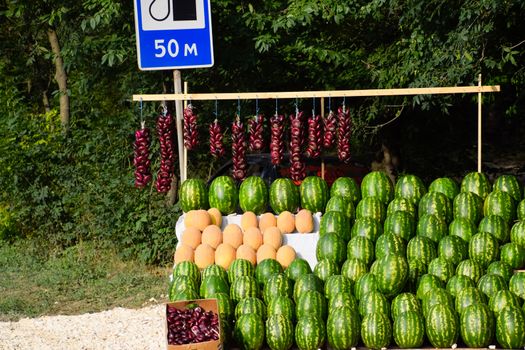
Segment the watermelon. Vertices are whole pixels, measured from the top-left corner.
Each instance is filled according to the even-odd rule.
[[[248,176],[241,184],[239,190],[239,205],[241,209],[245,212],[254,212],[257,216],[267,211],[268,201],[268,189],[266,184],[262,178],[258,176]]]
[[[522,198],[522,192],[520,184],[516,176],[512,175],[501,175],[493,182],[493,191],[497,191],[496,190],[508,193],[513,199],[517,204]]]
[[[375,255],[377,260],[387,255],[393,254],[394,255],[401,255],[406,256],[406,244],[404,240],[400,236],[393,234],[383,233],[377,240],[375,246]]]
[[[316,350],[322,347],[325,341],[326,337],[326,326],[324,321],[316,317],[310,315],[310,316],[299,319],[296,325],[295,332],[295,342],[300,350]]]
[[[386,205],[393,199],[394,192],[394,188],[392,183],[389,177],[384,172],[378,171],[374,171],[365,175],[361,183],[361,194],[362,198],[371,197],[377,197],[380,201]]]
[[[325,234],[319,238],[316,249],[316,256],[318,261],[323,259],[327,259],[332,261],[338,265],[341,265],[346,259],[346,243],[336,233],[332,232]]]
[[[179,292],[185,291],[190,292],[192,291],[195,292],[197,291],[197,284],[191,276],[183,275],[177,275],[179,276],[174,276],[173,279],[170,284],[169,289],[169,296],[174,295]]]
[[[488,267],[490,263],[498,259],[499,255],[499,245],[496,239],[489,233],[482,232],[475,235],[471,237],[469,244],[469,255],[470,259],[480,264],[484,268]]]
[[[516,207],[513,198],[506,192],[495,190],[489,194],[486,198],[484,202],[484,216],[493,215],[498,215],[504,218],[506,222],[511,222],[515,218],[516,212]]]
[[[386,206],[378,198],[374,197],[366,197],[359,202],[356,207],[356,218],[369,217],[377,220],[382,223],[386,216]]]
[[[339,274],[340,273],[340,269],[338,264],[336,264],[333,260],[327,259],[323,259],[319,261],[318,262],[314,269],[313,274],[317,277],[323,282],[329,278],[330,276]]]
[[[508,290],[500,290],[495,293],[489,300],[489,307],[492,312],[497,316],[505,307],[510,306],[520,308],[520,302],[517,296],[513,293]]]
[[[486,175],[484,173],[473,172],[466,174],[461,183],[461,187],[460,192],[470,192],[474,193],[479,196],[484,200],[491,191],[492,186]]]
[[[471,287],[475,287],[476,285],[471,278],[463,275],[455,275],[449,279],[446,286],[446,290],[455,298],[460,291],[466,288]]]
[[[393,297],[404,289],[408,276],[408,263],[405,257],[401,255],[387,255],[377,260],[377,268],[374,274],[376,279],[379,290],[388,298]]]
[[[354,294],[358,302],[366,294],[372,291],[379,291],[375,275],[369,272],[361,276],[354,285]]]
[[[227,346],[232,341],[233,331],[232,321],[231,320],[219,317],[220,329],[220,339],[224,346]]]
[[[248,276],[253,277],[255,274],[255,269],[251,262],[245,259],[235,259],[230,265],[228,269],[228,280],[231,285],[234,281],[236,279],[243,276]]]
[[[493,314],[486,304],[474,304],[465,308],[460,318],[460,327],[461,337],[463,341],[468,347],[477,348],[484,348],[488,347],[493,339],[495,322]]]
[[[459,217],[461,218],[456,218],[450,223],[449,228],[449,235],[456,236],[460,237],[464,242],[469,242],[470,238],[476,233],[477,233],[477,229],[470,219]]]
[[[368,267],[365,262],[359,259],[353,258],[348,258],[344,263],[341,268],[341,274],[350,280],[354,283],[364,274],[368,271]]]
[[[230,289],[227,282],[221,276],[217,275],[207,275],[209,276],[203,277],[202,282],[200,286],[200,296],[203,298],[209,298],[217,293],[221,293],[230,294]]]
[[[330,211],[332,212],[327,212],[322,216],[320,220],[319,235],[322,236],[329,232],[334,232],[342,239],[347,243],[350,238],[350,222],[348,218],[344,214],[340,212]]]
[[[464,275],[472,279],[473,283],[477,283],[483,274],[483,266],[477,262],[471,259],[466,259],[459,263],[456,268],[456,275]]]
[[[451,262],[441,257],[439,257],[434,259],[429,263],[428,268],[428,273],[437,277],[444,283],[446,284],[451,277],[455,274],[455,266]]]
[[[264,342],[264,338],[265,330],[264,322],[260,316],[256,314],[245,314],[235,321],[234,338],[236,343],[241,349],[246,350],[257,350],[262,348]]]
[[[353,292],[353,282],[349,279],[344,276],[340,275],[331,275],[325,282],[325,287],[324,294],[327,299],[331,299],[335,294],[344,292],[349,294]]]
[[[213,264],[208,266],[202,270],[201,275],[202,280],[209,276],[214,275],[218,276],[222,278],[226,281],[228,281],[228,274],[226,270],[222,266],[215,264]]]
[[[207,187],[205,183],[202,179],[192,178],[184,181],[180,187],[179,196],[180,205],[183,212],[187,212],[191,210],[208,209],[208,194]]]
[[[285,211],[295,213],[300,205],[300,200],[299,189],[290,178],[278,178],[270,184],[269,197],[269,202],[270,206],[275,214],[279,214]]]
[[[355,205],[360,201],[361,197],[361,192],[359,186],[356,181],[352,178],[348,177],[338,177],[332,184],[330,191],[330,196],[333,197],[337,195],[344,197],[347,201],[351,202]]]
[[[496,324],[496,338],[501,347],[508,349],[520,349],[525,347],[525,317],[521,308],[510,306],[508,306],[501,310],[497,317]]]
[[[428,291],[424,296],[422,300],[422,308],[424,317],[427,317],[429,312],[432,307],[439,304],[447,306],[454,309],[454,300],[449,292],[442,288],[436,288]]]
[[[368,266],[370,266],[374,260],[374,243],[369,239],[365,237],[361,236],[356,236],[349,241],[347,247],[347,259],[355,258],[360,260],[364,262]]]
[[[424,274],[426,275],[421,276],[419,280],[417,288],[416,295],[418,299],[423,300],[424,297],[426,293],[433,289],[439,288],[443,288],[443,282],[437,277],[433,275],[428,274]]]
[[[219,315],[221,319],[231,320],[233,318],[234,314],[234,310],[233,303],[228,293],[218,292],[209,297],[217,299]]]
[[[510,234],[509,227],[507,223],[504,218],[498,215],[488,215],[483,218],[480,222],[478,228],[478,232],[486,232],[491,234],[497,239],[499,243],[505,243],[509,241]]]
[[[360,338],[360,328],[361,322],[359,316],[355,314],[355,311],[349,307],[343,306],[344,307],[339,307],[331,311],[328,317],[326,328],[328,346],[329,345],[332,350],[346,350],[351,348],[357,346]]]
[[[446,177],[441,177],[443,178],[438,178],[433,181],[429,186],[428,191],[431,192],[438,192],[442,193],[446,196],[452,201],[453,201],[455,197],[459,194],[459,187],[457,183],[453,179]]]
[[[525,267],[525,248],[513,242],[502,245],[500,251],[500,260],[505,263],[509,265],[512,269],[520,269]]]
[[[358,310],[358,302],[352,293],[348,292],[339,292],[332,294],[328,302],[328,311],[329,313],[339,307],[346,306],[354,310],[357,314]]]
[[[266,342],[271,350],[286,350],[291,348],[293,344],[294,338],[294,327],[291,320],[286,318],[282,315],[270,315],[266,321],[265,330],[266,328]]]
[[[200,281],[201,277],[200,271],[196,264],[193,262],[187,261],[183,261],[176,264],[173,269],[173,277],[182,275],[191,277],[194,281],[196,286],[200,285]]]
[[[231,286],[230,291],[230,297],[234,303],[240,302],[242,299],[250,297],[257,297],[259,292],[258,286],[257,282],[255,278],[250,276],[240,276],[234,280]]]
[[[426,237],[420,236],[416,236],[409,241],[407,245],[407,260],[418,260],[422,262],[427,266],[430,262],[430,261],[437,257],[437,253],[435,245],[433,241]]]
[[[443,219],[436,215],[432,214],[423,214],[419,219],[417,226],[417,235],[429,238],[437,245],[441,239],[447,235],[448,229],[446,223]]]
[[[356,210],[353,202],[349,201],[344,197],[340,195],[335,195],[330,198],[326,204],[325,213],[331,211],[337,211],[343,213],[349,220],[354,221],[356,214]]]
[[[369,239],[373,242],[375,242],[379,236],[383,233],[383,228],[381,223],[379,220],[369,217],[362,217],[356,219],[352,227],[351,232],[351,237],[354,238],[360,236],[365,237]]]
[[[293,289],[293,300],[297,302],[299,297],[307,290],[312,290],[317,291],[320,293],[324,293],[324,286],[323,281],[313,274],[301,275],[298,279],[297,279]]]
[[[453,203],[453,214],[454,218],[462,218],[469,219],[473,224],[477,224],[481,219],[483,215],[483,199],[476,194],[471,192],[466,192],[464,193],[460,193],[454,198]]]
[[[266,307],[262,300],[255,297],[249,297],[239,301],[235,308],[235,319],[239,319],[241,315],[254,313],[258,315],[263,319],[266,319]]]
[[[387,209],[387,216],[395,212],[396,211],[401,211],[406,212],[412,216],[412,217],[416,218],[417,211],[417,207],[413,204],[408,199],[404,198],[395,198],[388,204]]]
[[[475,304],[485,304],[486,302],[484,294],[475,287],[468,287],[459,291],[456,296],[455,301],[455,308],[458,314],[461,315],[467,306]]]
[[[453,309],[445,305],[435,305],[430,310],[426,319],[426,323],[425,325],[427,337],[434,348],[451,348],[457,341],[459,334],[459,322],[455,312]]]
[[[432,214],[437,216],[447,223],[451,222],[453,217],[453,207],[450,199],[443,194],[439,192],[428,192],[423,196],[419,202],[418,209],[418,214],[420,218],[426,214]]]
[[[518,205],[517,206],[517,213],[516,215],[518,220],[521,221],[525,221],[525,199],[521,201],[520,201]]]
[[[326,300],[322,293],[314,290],[307,290],[301,294],[297,300],[296,305],[296,312],[297,320],[312,315],[325,321],[327,314],[327,309]]]
[[[381,349],[386,347],[390,344],[392,337],[392,325],[387,315],[377,312],[366,315],[364,318],[361,325],[361,336],[364,344],[367,348],[372,349]]]
[[[371,313],[375,313],[376,312],[384,314],[388,316],[390,315],[390,305],[387,299],[381,292],[377,291],[370,291],[362,296],[359,301],[358,308],[360,316],[363,317]]]
[[[450,235],[442,238],[438,245],[438,256],[446,260],[451,263],[454,267],[462,261],[468,257],[468,245],[463,239],[458,236],[454,235]]]
[[[511,278],[509,282],[509,290],[519,297],[522,301],[525,300],[525,272],[516,272]]]
[[[488,274],[483,275],[478,282],[477,288],[488,298],[489,298],[496,294],[497,291],[504,290],[508,288],[505,280],[502,276],[494,274],[486,273]]]
[[[512,226],[510,233],[510,240],[524,248],[525,248],[525,221],[519,221]]]
[[[410,213],[403,211],[394,211],[393,213],[389,214],[386,218],[384,222],[383,231],[385,233],[398,235],[402,238],[407,242],[415,235],[415,229],[416,225],[413,217]]]
[[[302,208],[310,210],[312,213],[321,212],[325,209],[328,199],[329,195],[329,191],[328,186],[325,180],[320,177],[316,176],[307,176],[302,182],[300,186],[300,199]]]
[[[261,289],[261,291],[268,280],[272,275],[281,273],[283,272],[281,264],[274,259],[268,258],[270,259],[265,259],[258,264],[255,268],[255,276],[258,283]]]
[[[190,288],[185,288],[187,289],[171,290],[170,291],[169,296],[169,300],[173,302],[173,301],[177,301],[190,300],[198,299],[199,296],[196,291]]]
[[[392,301],[391,306],[391,314],[393,319],[395,319],[402,314],[406,312],[411,312],[422,313],[422,308],[420,302],[417,298],[415,294],[407,292],[403,293],[399,293]]]
[[[210,207],[216,208],[224,215],[228,215],[236,212],[238,201],[238,190],[235,181],[232,177],[228,176],[219,176],[213,180],[209,187],[208,198]]]
[[[295,320],[295,307],[292,299],[286,296],[282,295],[277,295],[272,298],[267,304],[267,315],[278,315],[276,314],[282,315],[286,318],[291,320]]]
[[[285,274],[274,274],[270,276],[267,282],[264,286],[263,293],[263,300],[267,303],[277,296],[281,296],[292,297],[293,293],[293,281],[288,278]]]
[[[399,348],[421,348],[423,344],[425,332],[424,320],[420,313],[413,311],[407,311],[400,314],[394,319],[393,326],[393,337],[395,342]]]
[[[504,279],[506,283],[508,283],[513,274],[513,270],[511,266],[510,266],[506,263],[502,261],[496,261],[492,263],[487,267],[487,274],[495,274],[500,275]]]
[[[427,267],[427,263],[418,259],[408,260],[408,278],[405,290],[411,292],[416,293],[417,289],[418,282],[421,276],[425,275],[428,271]]]
[[[405,198],[412,202],[415,205],[417,205],[422,196],[427,192],[426,188],[422,180],[418,176],[408,174],[410,175],[404,175],[398,178],[395,185],[394,194],[396,198]]]
[[[310,266],[306,260],[301,258],[295,258],[285,270],[285,274],[290,280],[295,281],[302,275],[312,273],[311,267]]]

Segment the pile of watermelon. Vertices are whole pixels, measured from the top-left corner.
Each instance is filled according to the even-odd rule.
[[[236,259],[227,270],[217,265],[212,265],[201,271],[192,262],[181,262],[174,267],[170,299],[218,298],[224,344],[245,349],[260,349],[266,346],[273,350],[298,349],[317,349],[326,345],[333,349],[350,349],[357,346],[378,349],[389,347],[406,348],[432,347],[437,348],[465,347],[485,348],[490,345],[518,349],[525,347],[525,272],[517,271],[525,267],[525,203],[522,186],[514,176],[506,175],[498,177],[492,184],[483,173],[469,173],[458,183],[448,178],[439,178],[427,186],[415,175],[404,175],[394,185],[384,173],[372,172],[363,179],[360,187],[346,178],[336,181],[330,189],[319,179],[305,180],[307,186],[299,188],[299,206],[310,210],[323,212],[316,251],[318,262],[313,271],[305,260],[297,258],[285,269],[273,259],[264,260],[255,267],[243,259]]]

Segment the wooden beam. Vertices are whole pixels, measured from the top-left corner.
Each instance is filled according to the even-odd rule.
[[[245,100],[254,99],[278,99],[336,97],[367,97],[390,96],[424,95],[441,94],[457,94],[480,93],[491,93],[500,91],[500,85],[493,86],[470,86],[448,87],[412,88],[382,89],[352,90],[312,91],[282,92],[256,92],[222,93],[162,94],[133,94],[133,101],[138,101],[141,99],[144,101],[152,101],[173,100],[177,101],[190,100],[234,100],[241,99]]]

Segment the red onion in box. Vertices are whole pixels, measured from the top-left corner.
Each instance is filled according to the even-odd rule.
[[[276,114],[270,118],[271,130],[271,135],[270,150],[271,160],[272,164],[277,165],[282,163],[285,151],[284,132],[284,116]]]
[[[211,124],[209,128],[210,138],[210,154],[216,158],[224,157],[225,151],[223,141],[223,136],[222,131],[217,119]]]
[[[245,180],[247,173],[246,146],[245,134],[243,125],[238,116],[232,126],[232,147],[233,169],[233,178],[240,181]]]
[[[197,116],[193,113],[193,107],[190,103],[184,110],[183,115],[184,125],[183,130],[184,146],[189,150],[193,150],[198,144]]]
[[[249,151],[261,151],[264,147],[264,138],[263,134],[264,128],[264,116],[261,114],[259,114],[249,121]]]
[[[307,145],[305,153],[306,157],[315,159],[320,156],[323,139],[322,128],[322,121],[320,115],[312,115],[312,117],[308,119],[308,138]]]
[[[338,110],[338,124],[337,143],[337,147],[338,157],[342,162],[348,163],[350,159],[350,143],[351,131],[352,123],[350,115],[349,110],[344,110],[340,107]]]
[[[171,114],[167,113],[166,115],[160,115],[157,120],[156,129],[160,144],[160,167],[157,174],[156,185],[157,191],[160,193],[166,193],[170,190],[174,166],[174,159],[173,126],[173,120]]]
[[[334,146],[336,140],[337,130],[337,121],[336,116],[334,112],[330,110],[327,116],[324,117],[323,122],[324,126],[323,145],[324,149],[328,149]]]
[[[290,132],[291,130],[290,149],[290,165],[291,163],[290,171],[291,179],[295,181],[300,181],[306,177],[306,169],[305,164],[302,159],[301,152],[302,138],[303,140],[302,120],[303,112],[299,112],[295,115],[290,116],[291,121],[291,125]]]
[[[145,128],[144,123],[142,123],[140,130],[135,131],[134,154],[134,159],[133,163],[135,167],[135,173],[134,171],[135,180],[135,187],[140,188],[144,187],[151,181],[152,177],[150,167],[151,161],[149,157],[149,150],[151,138],[149,128]]]

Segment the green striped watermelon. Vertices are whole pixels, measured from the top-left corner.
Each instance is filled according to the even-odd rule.
[[[369,239],[363,236],[356,236],[349,241],[347,247],[347,259],[355,258],[360,260],[364,262],[368,266],[370,266],[374,260],[374,243]]]
[[[261,289],[261,290],[272,275],[281,273],[283,272],[281,264],[274,259],[269,258],[262,261],[256,265],[255,270],[255,276],[258,283]]]
[[[456,275],[464,275],[472,279],[472,280],[476,284],[484,273],[482,265],[475,261],[471,259],[466,259],[459,263],[456,268]]]
[[[504,245],[500,247],[500,260],[507,264],[512,268],[515,269],[520,269],[525,267],[525,248],[524,248],[513,242],[511,242]]]
[[[520,308],[520,302],[518,298],[515,294],[508,290],[501,290],[496,292],[489,300],[489,307],[492,312],[497,316],[505,307],[510,306]]]
[[[455,265],[450,262],[442,257],[439,257],[434,259],[429,263],[428,268],[428,273],[434,275],[440,279],[443,283],[447,283],[450,278],[455,274]]]
[[[388,316],[390,315],[390,305],[386,297],[379,291],[371,291],[361,296],[359,300],[358,308],[360,316],[363,317],[371,313],[375,313],[376,312],[384,314]]]
[[[349,294],[353,292],[353,282],[349,279],[342,275],[333,275],[328,277],[325,283],[324,294],[327,299],[331,299],[335,294],[344,292]]]
[[[501,290],[505,290],[508,288],[506,282],[502,276],[494,274],[486,273],[488,274],[483,275],[478,282],[477,288],[484,294],[487,299],[495,295],[497,291]]]
[[[232,320],[232,319],[234,315],[234,308],[233,303],[231,299],[227,293],[219,292],[210,296],[211,298],[215,298],[217,299],[219,315],[221,319]]]
[[[511,222],[515,218],[516,214],[516,206],[513,199],[510,194],[506,192],[495,190],[489,194],[486,198],[484,202],[484,216],[493,215],[498,215],[504,218],[506,222]]]
[[[245,259],[235,259],[230,265],[228,269],[228,280],[231,285],[234,281],[236,279],[243,276],[248,276],[253,277],[255,274],[255,269],[251,263],[251,262]]]
[[[490,263],[497,260],[499,256],[499,245],[496,239],[489,233],[481,232],[471,237],[469,244],[469,258],[474,261],[480,264],[483,268],[487,268]]]
[[[417,207],[413,204],[408,199],[404,198],[395,198],[388,204],[387,209],[387,216],[395,212],[396,211],[401,211],[409,213],[412,217],[416,218],[417,214]]]
[[[202,280],[203,280],[208,276],[214,275],[222,278],[226,281],[228,281],[228,274],[226,270],[221,266],[216,264],[213,264],[208,266],[202,270],[201,275]]]
[[[309,264],[305,259],[299,258],[295,258],[291,263],[285,270],[285,274],[290,280],[295,281],[302,275],[312,273],[312,270]]]
[[[245,212],[249,211],[253,212],[257,215],[261,214],[267,210],[268,202],[268,189],[266,184],[262,178],[258,176],[250,176],[243,180],[239,189],[239,204],[241,209]]]
[[[456,235],[448,235],[441,239],[438,245],[438,256],[446,260],[451,263],[454,267],[462,261],[468,257],[468,245],[463,239]]]
[[[443,288],[443,282],[437,277],[433,275],[428,274],[424,274],[426,275],[421,276],[418,282],[417,291],[416,290],[416,295],[418,299],[423,300],[426,293],[430,291],[431,290],[439,288]]]
[[[312,315],[321,319],[325,320],[327,316],[327,310],[326,299],[323,294],[315,290],[305,290],[299,297],[296,302],[296,312],[297,320]]]
[[[169,289],[169,295],[171,296],[183,291],[192,291],[197,292],[197,284],[193,279],[191,276],[181,275],[177,276],[174,276],[170,284]]]
[[[525,317],[523,313],[523,310],[517,307],[507,306],[498,314],[496,324],[496,338],[501,347],[508,349],[520,349],[525,347]]]
[[[201,276],[200,271],[196,264],[193,262],[187,261],[183,261],[176,264],[173,269],[173,277],[182,275],[191,277],[194,281],[196,286],[200,285]]]
[[[461,187],[460,192],[471,192],[476,194],[484,200],[489,193],[491,192],[492,186],[486,175],[484,173],[473,172],[466,174],[461,183]]]
[[[260,316],[256,314],[245,314],[235,321],[234,338],[236,343],[241,349],[246,350],[257,350],[262,348],[264,342],[264,338],[265,330],[264,322]]]
[[[471,192],[462,192],[455,197],[453,201],[453,214],[454,218],[465,218],[470,220],[473,224],[477,224],[481,219],[483,215],[483,199],[476,194]]]
[[[513,269],[506,263],[502,261],[496,261],[492,263],[487,267],[487,274],[496,274],[501,276],[508,285],[508,283],[513,274]]]
[[[346,350],[351,348],[357,346],[360,338],[360,328],[361,322],[359,316],[356,315],[354,310],[348,307],[344,306],[335,309],[331,311],[328,317],[326,329],[328,345],[334,350]]]
[[[455,197],[459,194],[459,187],[457,183],[453,179],[446,177],[441,177],[443,178],[438,178],[433,181],[429,186],[428,191],[431,192],[438,192],[442,193],[446,196],[452,201],[453,201]]]
[[[422,308],[420,302],[417,298],[415,294],[407,292],[403,293],[399,293],[392,301],[391,306],[391,314],[393,319],[395,319],[400,315],[406,312],[411,312],[422,313]]]
[[[324,212],[337,211],[345,214],[348,219],[352,221],[356,218],[356,210],[353,202],[349,201],[344,197],[340,195],[336,195],[331,197],[328,201]]]
[[[408,261],[408,278],[405,290],[411,292],[415,293],[417,290],[418,283],[421,276],[425,275],[428,271],[427,267],[427,263],[418,259],[412,259]]]
[[[498,215],[489,215],[484,217],[483,217],[479,224],[478,229],[479,232],[486,232],[491,234],[501,243],[505,243],[509,241],[510,233],[509,227],[507,223],[504,218]]]
[[[255,297],[248,297],[243,299],[238,302],[235,308],[235,319],[239,319],[241,315],[254,313],[258,315],[263,319],[266,319],[266,307],[262,300]]]
[[[295,320],[295,306],[291,298],[287,296],[281,295],[275,295],[267,304],[267,315],[278,315],[276,314],[282,315],[286,318],[291,320]]]
[[[525,221],[519,221],[512,226],[510,233],[510,240],[524,248],[525,248]]]
[[[331,211],[323,214],[320,220],[319,234],[321,236],[329,232],[334,232],[346,242],[350,239],[350,222],[348,218],[344,214],[340,212]]]
[[[493,314],[486,304],[474,304],[465,308],[460,318],[460,327],[461,337],[463,341],[468,347],[477,348],[485,348],[489,346],[494,338],[495,322]]]
[[[279,214],[285,211],[293,213],[297,212],[300,204],[300,198],[299,189],[290,178],[278,178],[270,184],[269,197],[269,203],[274,213]]]
[[[271,275],[267,282],[264,286],[263,293],[263,298],[266,303],[269,303],[273,298],[277,296],[281,296],[292,297],[293,293],[293,281],[289,279],[286,275],[281,273],[282,274],[275,274]]]
[[[408,263],[405,257],[406,256],[390,254],[376,260],[377,266],[374,273],[379,289],[385,296],[389,298],[393,297],[402,291],[404,288],[408,278]]]
[[[366,315],[364,318],[361,325],[361,336],[364,344],[367,348],[374,349],[381,349],[386,347],[390,344],[392,337],[392,326],[390,320],[387,315],[377,312]]]
[[[417,205],[422,196],[427,192],[426,188],[422,180],[418,176],[408,174],[410,175],[404,175],[398,178],[396,182],[394,191],[395,197],[399,197],[408,199],[415,205]]]
[[[525,198],[524,200],[520,201],[518,205],[517,206],[517,213],[516,215],[518,220],[521,221],[525,221]]]
[[[364,295],[372,291],[379,291],[379,288],[377,284],[376,277],[372,273],[368,272],[361,276],[354,285],[354,294],[357,300],[361,300]]]
[[[340,266],[346,259],[347,254],[346,251],[346,244],[344,240],[334,232],[326,233],[320,237],[317,243],[316,250],[316,256],[318,261],[324,259],[328,259]]]
[[[402,238],[407,242],[415,235],[415,229],[416,225],[413,217],[410,213],[403,211],[394,211],[393,213],[389,214],[386,218],[384,222],[384,227],[383,232],[386,233],[398,235]]]
[[[511,278],[509,282],[509,290],[519,297],[522,301],[525,300],[525,272],[516,272]]]
[[[251,276],[240,276],[234,280],[231,286],[230,291],[230,296],[233,302],[236,303],[240,302],[243,299],[251,297],[257,297],[259,293],[258,285],[256,279]]]
[[[431,214],[435,215],[439,217],[447,223],[451,222],[453,217],[453,207],[450,199],[443,194],[439,192],[428,192],[420,199],[418,207],[418,213],[420,220],[423,215],[427,214]]]
[[[393,199],[394,195],[394,187],[389,177],[384,172],[378,171],[374,171],[365,175],[361,183],[361,194],[362,198],[371,197],[377,197],[386,205]]]
[[[328,311],[329,313],[333,310],[340,307],[345,306],[349,307],[357,313],[358,311],[358,301],[352,293],[348,292],[339,292],[332,295],[328,302]]]
[[[448,229],[445,221],[440,217],[436,215],[432,214],[423,214],[419,219],[417,226],[417,235],[429,238],[437,245],[441,239],[447,235]]]
[[[320,177],[316,176],[307,176],[302,182],[300,186],[300,199],[302,208],[310,210],[312,213],[321,212],[325,209],[328,199],[329,195],[329,191],[328,186],[325,180]]]
[[[236,212],[238,201],[238,189],[234,179],[229,176],[219,176],[213,180],[209,187],[208,198],[210,207],[217,208],[223,215],[228,215]]]
[[[379,220],[369,217],[362,217],[356,219],[352,227],[351,232],[351,237],[354,238],[360,236],[365,237],[369,239],[373,242],[375,242],[379,236],[383,233],[383,228],[381,223]]]
[[[469,242],[470,238],[476,233],[477,233],[477,229],[475,225],[468,218],[456,218],[450,223],[449,228],[449,235],[456,236],[460,237],[464,242]]]
[[[473,287],[477,286],[476,285],[471,278],[464,275],[455,275],[449,279],[446,286],[446,290],[455,298],[460,291],[466,288]]]
[[[435,245],[433,241],[426,237],[420,236],[416,236],[409,241],[407,245],[407,260],[418,260],[422,262],[427,266],[437,255],[437,251]]]
[[[207,188],[205,183],[202,179],[192,178],[184,181],[180,187],[179,196],[180,205],[183,212],[187,212],[191,210],[208,209],[208,193]]]
[[[224,280],[221,276],[217,275],[207,275],[209,276],[203,277],[202,282],[200,286],[200,293],[199,293],[202,298],[208,298],[218,293],[223,293],[230,294],[230,289],[226,280]]]
[[[356,218],[369,217],[377,220],[382,223],[386,216],[386,206],[382,203],[380,199],[376,197],[366,197],[359,202],[356,207]]]
[[[318,291],[320,293],[324,293],[324,286],[323,281],[313,274],[306,274],[308,275],[303,275],[298,278],[295,283],[293,290],[293,300],[297,302],[298,299],[305,291],[310,290]]]
[[[516,176],[512,175],[500,175],[494,182],[493,187],[493,191],[497,190],[505,192],[509,194],[517,204],[522,198],[522,191],[521,186]]]
[[[375,252],[376,260],[390,254],[397,255],[401,255],[406,256],[406,244],[404,240],[400,236],[393,234],[383,233],[377,240],[375,246]]]
[[[266,321],[265,330],[266,328],[266,342],[271,350],[286,350],[291,348],[293,344],[294,340],[294,327],[291,320],[286,318],[282,315],[270,315]]]
[[[341,268],[341,274],[352,281],[354,283],[364,274],[368,271],[368,267],[365,262],[359,259],[353,258],[348,258],[344,263]]]
[[[338,195],[342,196],[355,205],[361,200],[361,192],[359,186],[356,181],[352,178],[348,177],[338,177],[332,184],[330,191],[330,196],[332,197]]]
[[[427,317],[431,308],[436,305],[445,305],[451,308],[454,308],[454,300],[449,292],[442,288],[436,288],[427,292],[424,296],[422,300],[422,305],[423,313],[424,317]]]
[[[299,319],[296,325],[295,332],[295,342],[300,350],[316,350],[323,346],[326,338],[326,326],[323,320],[310,315],[310,316]]]
[[[169,299],[172,303],[174,301],[191,300],[198,299],[198,295],[196,291],[190,288],[185,288],[187,289],[176,289],[170,290],[169,295]]]
[[[340,269],[338,264],[336,264],[333,260],[325,258],[317,262],[316,266],[314,268],[313,274],[317,277],[323,282],[327,280],[330,276],[336,275],[340,273]]]
[[[485,304],[486,302],[484,294],[475,287],[469,287],[461,290],[457,293],[455,300],[455,309],[458,314],[461,315],[465,309],[467,307],[474,304]]]
[[[430,310],[426,319],[426,323],[425,325],[427,337],[432,346],[436,348],[451,348],[457,341],[459,334],[459,322],[455,311],[446,305],[435,305]]]
[[[424,342],[425,330],[424,319],[420,313],[413,311],[407,311],[400,314],[394,319],[393,326],[393,337],[395,342],[399,348],[421,348]]]

